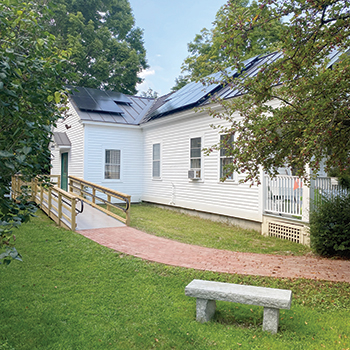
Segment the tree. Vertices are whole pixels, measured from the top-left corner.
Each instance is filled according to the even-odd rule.
[[[175,84],[171,89],[171,91],[176,91],[180,89],[186,85],[190,82],[190,80],[189,76],[178,75],[180,76],[176,78],[175,79]]]
[[[134,19],[128,0],[96,0],[92,1],[78,0],[60,0],[52,1],[53,17],[49,27],[50,32],[54,34],[60,42],[60,48],[70,48],[72,52],[71,60],[74,73],[69,82],[72,85],[113,90],[129,94],[136,94],[135,86],[142,81],[137,74],[148,67],[146,61],[146,53],[143,42],[143,31],[135,26]]]
[[[256,11],[258,7],[256,2],[251,3],[247,0],[236,0],[231,2],[232,4],[224,6],[217,11],[214,27],[210,30],[203,28],[200,33],[196,35],[193,41],[188,44],[188,50],[190,54],[184,61],[182,65],[182,71],[183,75],[176,80],[175,85],[172,90],[177,90],[182,87],[184,82],[196,81],[222,69],[223,65],[228,68],[231,64],[230,57],[227,53],[226,45],[225,45],[227,38],[222,34],[226,30],[226,23],[227,17],[237,16],[237,18],[244,16],[247,11]],[[257,28],[254,34],[250,37],[245,46],[240,47],[241,55],[248,58],[267,52],[272,48],[274,44],[280,42],[283,24],[278,18],[270,21],[268,28]],[[267,12],[270,10],[266,7],[263,11]]]
[[[58,49],[55,45],[55,37],[46,32],[43,25],[48,15],[48,8],[32,3],[23,3],[18,0],[7,0],[0,3],[0,175],[0,251],[7,250],[0,254],[0,261],[10,262],[11,258],[19,258],[17,252],[13,246],[13,228],[28,220],[35,211],[35,205],[25,196],[18,198],[18,202],[12,202],[9,196],[9,188],[12,174],[21,174],[24,180],[28,180],[42,172],[44,167],[48,168],[50,155],[48,146],[51,134],[50,130],[64,107],[60,111],[56,103],[62,103],[62,80],[65,76],[65,61],[68,53]]]
[[[158,92],[155,91],[151,88],[150,88],[146,91],[142,91],[140,94],[141,97],[152,98],[156,99],[157,97],[158,99]]]
[[[260,0],[255,8],[248,8],[244,13],[240,12],[235,1],[230,0],[222,10],[225,23],[222,34],[225,43],[223,49],[231,64],[241,72],[242,62],[246,57],[244,51],[247,42],[258,31],[264,30],[270,26],[271,21],[284,19],[285,23],[282,33],[282,39],[278,45],[281,57],[272,63],[263,66],[256,76],[248,77],[242,72],[241,79],[224,79],[221,83],[230,85],[247,92],[239,98],[223,101],[216,100],[223,106],[223,114],[211,109],[210,113],[215,117],[224,118],[230,123],[230,127],[220,127],[221,132],[229,135],[236,134],[235,140],[230,150],[230,156],[235,159],[230,169],[248,174],[245,181],[260,182],[260,166],[272,176],[277,174],[277,168],[286,166],[296,169],[298,175],[308,179],[308,166],[312,174],[316,174],[324,162],[326,170],[334,169],[340,174],[349,171],[350,163],[350,107],[349,103],[350,87],[350,55],[344,54],[329,68],[329,56],[335,49],[345,53],[349,47],[350,12],[348,0],[318,0],[314,1],[296,0],[282,0],[278,1]],[[274,101],[280,102],[278,107],[272,107]],[[215,145],[209,152],[224,145]]]

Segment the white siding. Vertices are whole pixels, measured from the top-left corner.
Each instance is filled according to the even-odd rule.
[[[57,146],[52,151],[52,159],[51,163],[52,165],[51,174],[57,175],[61,175],[61,159],[60,154],[68,151],[68,175],[72,175],[83,178],[83,170],[84,162],[83,164],[84,138],[84,128],[77,113],[69,102],[69,110],[68,117],[64,119],[60,119],[57,123],[57,127],[53,131],[60,132],[65,132],[70,140],[71,142],[71,150],[61,150],[61,152]]]
[[[142,195],[143,185],[142,181],[143,177],[143,142],[142,131],[139,126],[126,126],[114,124],[110,124],[94,123],[85,123],[85,144],[84,167],[84,179],[92,182],[126,194],[131,195],[132,202],[139,202]],[[104,179],[105,149],[115,149],[121,151],[121,176],[120,180]]]
[[[171,116],[167,116],[151,122],[143,126],[144,146],[144,185],[143,200],[157,203],[174,205],[181,207],[262,222],[262,187],[251,187],[247,184],[238,184],[238,182],[220,182],[220,169],[219,152],[215,151],[208,156],[202,155],[202,179],[194,181],[188,179],[188,172],[190,165],[190,138],[197,137],[202,137],[202,147],[210,147],[219,141],[218,130],[211,129],[210,124],[219,122],[206,114],[190,111]],[[152,147],[153,143],[161,143],[161,179],[152,179]],[[244,175],[237,175],[235,179],[240,180]]]

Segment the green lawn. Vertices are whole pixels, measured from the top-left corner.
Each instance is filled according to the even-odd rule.
[[[17,232],[17,248],[23,256],[23,262],[14,261],[8,266],[0,265],[1,322],[0,349],[32,350],[37,349],[73,350],[102,349],[258,349],[349,349],[350,343],[350,284],[319,281],[279,279],[262,277],[221,274],[166,266],[123,255],[93,242],[80,235],[57,227],[40,213],[31,223],[23,225]],[[194,278],[272,287],[293,289],[292,310],[281,310],[279,334],[273,335],[261,331],[263,307],[218,302],[215,320],[206,324],[200,324],[195,321],[195,299],[184,296],[184,288]]]
[[[220,249],[224,249],[233,251],[259,253],[285,255],[304,255],[311,252],[311,248],[293,242],[272,237],[265,237],[253,230],[245,230],[239,227],[231,226],[227,224],[215,222],[184,214],[171,210],[162,209],[153,205],[145,204],[133,204],[131,207],[131,226],[151,234],[164,237],[182,242]]]

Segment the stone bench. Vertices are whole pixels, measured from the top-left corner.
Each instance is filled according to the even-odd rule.
[[[196,297],[196,320],[203,323],[209,321],[214,315],[216,307],[216,300],[233,302],[237,303],[261,306],[264,306],[263,325],[263,330],[273,334],[277,333],[279,322],[279,309],[290,309],[292,298],[292,290],[287,290],[252,286],[200,280],[195,279],[185,287],[185,296]]]

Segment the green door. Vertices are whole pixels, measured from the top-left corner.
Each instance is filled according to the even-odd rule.
[[[68,153],[62,153],[61,156],[61,189],[68,191]]]

